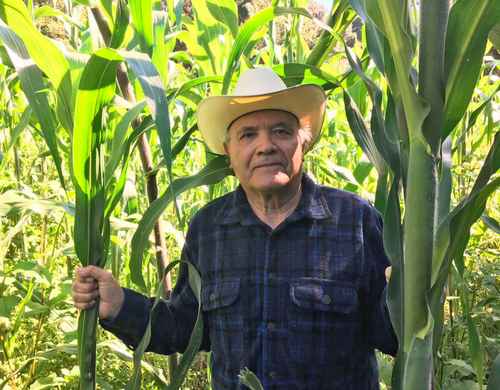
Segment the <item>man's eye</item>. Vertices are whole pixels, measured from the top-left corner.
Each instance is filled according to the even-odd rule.
[[[241,133],[240,138],[240,140],[249,139],[250,139],[256,134],[253,132],[243,132],[245,133]]]
[[[291,133],[290,129],[283,127],[278,127],[274,129],[273,128],[273,133],[274,133],[281,136],[290,135]]]

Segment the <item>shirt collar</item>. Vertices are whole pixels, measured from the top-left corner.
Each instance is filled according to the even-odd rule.
[[[303,173],[302,182],[302,195],[298,205],[294,211],[286,220],[291,221],[301,220],[300,218],[321,219],[331,218],[332,214],[322,193],[321,187],[314,182],[306,173]],[[256,216],[251,208],[244,191],[240,184],[229,198],[224,206],[216,217],[216,222],[223,225],[227,225],[237,223],[244,225],[260,224],[261,222]]]

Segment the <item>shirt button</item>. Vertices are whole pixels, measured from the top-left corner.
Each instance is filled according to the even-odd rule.
[[[276,372],[272,371],[268,373],[268,375],[270,379],[276,379],[277,375]]]
[[[268,330],[271,331],[275,330],[276,328],[276,324],[273,322],[268,322],[267,327]]]
[[[328,305],[332,302],[332,300],[330,296],[328,295],[324,295],[322,298],[322,303]]]
[[[268,278],[270,279],[274,279],[276,276],[277,275],[273,272],[269,272],[271,273],[268,273]]]
[[[209,297],[210,301],[214,301],[216,299],[216,295],[215,293],[211,293]]]

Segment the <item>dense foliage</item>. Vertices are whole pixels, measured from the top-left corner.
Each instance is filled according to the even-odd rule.
[[[322,137],[305,159],[305,169],[319,182],[357,193],[374,203],[404,247],[399,214],[440,204],[426,229],[439,237],[440,226],[452,226],[453,252],[438,240],[431,257],[439,254],[446,267],[422,276],[441,280],[446,291],[432,290],[438,299],[432,325],[424,328],[433,335],[425,348],[434,356],[431,375],[437,389],[497,389],[500,379],[500,269],[498,184],[500,99],[498,23],[499,6],[488,0],[437,2],[447,9],[434,21],[411,1],[380,1],[380,10],[367,6],[365,1],[334,0],[330,10],[304,0],[244,1],[221,0],[163,1],[0,1],[0,388],[78,388],[84,355],[76,340],[92,328],[95,319],[79,319],[71,304],[70,289],[76,266],[91,263],[108,266],[123,285],[153,296],[171,288],[171,281],[159,282],[166,265],[179,257],[189,219],[202,205],[236,187],[225,158],[209,154],[195,126],[195,109],[202,96],[226,93],[241,71],[251,66],[271,65],[289,86],[306,81],[320,85],[328,92],[328,110]],[[181,378],[175,359],[136,352],[135,357],[122,343],[97,328],[97,387],[124,388],[128,383],[139,387],[142,366],[142,388],[159,388]],[[429,206],[422,197],[408,201],[407,178],[417,176],[407,165],[413,130],[421,145],[430,147],[423,164],[432,164],[441,197]],[[431,80],[439,90],[424,96],[421,80],[430,65],[425,62],[427,50],[442,54],[447,74]],[[196,356],[182,389],[209,389],[208,354]],[[393,370],[393,359],[380,355],[382,388],[401,389],[400,364]],[[429,48],[420,42],[426,24],[440,27],[432,34],[444,47]],[[415,107],[415,118],[427,111],[418,96],[429,102],[433,118],[418,125],[409,114]],[[88,215],[98,216],[100,231],[82,223]],[[400,20],[401,36],[389,30],[390,20]],[[478,17],[464,24],[469,7],[476,7]],[[393,291],[404,291],[396,274]],[[463,37],[459,45],[445,44],[447,30],[452,43]],[[392,5],[396,14],[384,13],[383,5]],[[468,36],[457,20],[467,27],[476,26]],[[418,313],[414,306],[398,300],[400,304]],[[393,55],[398,44],[404,54]],[[169,275],[175,283],[176,268]]]

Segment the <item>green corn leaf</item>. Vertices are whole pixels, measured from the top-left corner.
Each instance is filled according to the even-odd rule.
[[[489,35],[489,39],[492,43],[494,47],[498,50],[500,50],[500,23],[497,23],[491,30]]]
[[[493,142],[484,161],[480,171],[472,188],[471,193],[478,191],[487,184],[490,179],[500,168],[500,131],[495,134]]]
[[[361,191],[363,195],[368,197],[372,195],[364,191],[362,186],[357,180],[354,175],[349,169],[339,165],[335,164],[331,161],[327,160],[323,161],[322,159],[313,159],[313,165],[318,168],[327,176],[335,179],[344,181],[347,183],[346,188],[353,188],[353,192]]]
[[[426,104],[417,94],[408,76],[412,70],[411,61],[413,52],[410,32],[405,27],[402,21],[405,11],[403,3],[397,0],[381,0],[378,2],[369,2],[369,15],[386,37],[394,63],[396,74],[396,80],[398,85],[393,87],[400,92],[410,135],[410,138],[417,138],[422,137],[422,124],[429,112],[429,108]]]
[[[251,371],[247,368],[243,368],[238,376],[240,380],[241,384],[242,384],[248,387],[252,390],[264,390],[263,386],[256,375]]]
[[[236,2],[232,0],[207,0],[206,3],[209,11],[216,21],[227,27],[230,31],[232,36],[236,37],[238,30],[238,11]]]
[[[27,191],[19,192],[21,191],[8,190],[0,195],[0,217],[4,217],[13,212],[17,213],[32,212],[38,214],[45,215],[49,213],[54,213],[56,210],[61,209],[72,216],[74,211],[72,205],[68,203],[64,203],[51,200],[38,199],[35,194],[28,194]]]
[[[192,89],[194,87],[207,83],[222,83],[222,76],[203,76],[201,77],[195,78],[188,81],[183,84],[178,88],[177,88],[173,94],[170,94],[168,99],[170,103],[175,100],[178,96],[182,96]]]
[[[78,4],[79,4],[87,6],[92,7],[96,5],[97,0],[73,0],[73,3]]]
[[[138,52],[120,51],[129,66],[137,77],[145,94],[146,100],[156,124],[163,154],[168,169],[170,170],[172,162],[171,153],[171,133],[168,106],[165,91],[159,74],[155,67],[147,55]]]
[[[146,288],[142,273],[142,262],[143,256],[146,251],[149,240],[149,236],[153,229],[155,223],[160,217],[165,208],[181,193],[190,189],[203,185],[215,184],[233,172],[229,167],[225,156],[220,156],[211,160],[203,169],[193,176],[185,177],[174,180],[164,193],[149,206],[140,222],[136,232],[133,237],[131,245],[132,246],[130,263],[131,273],[131,280],[137,285],[144,289]]]
[[[385,58],[384,53],[388,45],[387,41],[383,35],[376,26],[371,20],[367,20],[365,25],[366,33],[367,46],[370,56],[376,65],[379,70],[383,73],[385,73],[385,63],[388,61],[393,61],[389,58]]]
[[[500,19],[500,3],[496,0],[458,0],[452,7],[449,18],[446,40],[445,63],[445,71],[447,75],[445,101],[445,123],[442,135],[443,139],[453,130],[464,114],[470,101],[479,76],[487,40],[488,34],[493,27]]]
[[[457,206],[453,210],[443,221],[440,225],[437,232],[437,237],[436,252],[433,258],[433,266],[432,289],[436,297],[440,297],[445,284],[451,262],[454,258],[461,257],[468,241],[470,228],[475,221],[480,218],[483,212],[488,198],[500,185],[500,178],[495,178],[486,185],[474,191],[463,201]]]
[[[180,389],[191,365],[202,344],[203,334],[203,318],[201,302],[201,276],[193,265],[188,262],[182,262],[187,265],[188,271],[188,276],[189,284],[198,302],[198,306],[197,317],[190,338],[188,345],[181,358],[177,369],[174,373],[170,384],[167,388],[167,390],[176,390]]]
[[[310,65],[295,63],[287,63],[273,66],[273,71],[279,75],[288,87],[289,87],[301,84],[313,84],[321,86],[325,91],[334,89],[340,86],[340,82],[332,75],[314,66]]]
[[[7,154],[10,150],[17,142],[21,134],[26,128],[29,124],[30,118],[31,118],[32,110],[28,105],[23,112],[19,121],[15,127],[11,130],[9,143],[8,144],[4,151]],[[2,167],[2,162],[0,162],[0,167]],[[1,26],[0,28],[0,35],[1,33]]]
[[[97,344],[97,350],[100,351],[108,350],[124,361],[133,361],[133,353],[121,341],[114,339],[102,341]],[[141,364],[142,369],[143,369],[155,378],[159,382],[165,386],[169,384],[163,373],[162,368],[156,367],[145,361],[142,361]]]
[[[500,353],[499,353],[494,360],[491,366],[490,376],[489,377],[487,390],[494,390],[500,388]]]
[[[163,281],[165,277],[173,268],[179,264],[179,261],[174,261],[169,263],[163,272],[162,277],[158,284],[155,295],[155,299],[151,308],[149,318],[143,335],[140,342],[134,350],[133,360],[134,364],[134,367],[132,375],[126,387],[126,390],[141,390],[142,379],[141,364],[142,358],[151,340],[151,324],[152,314],[160,302],[164,294],[164,286]]]
[[[148,120],[143,120],[140,126],[136,127],[130,135],[124,139],[120,149],[120,157],[122,164],[120,173],[118,178],[115,182],[107,183],[106,191],[107,195],[106,199],[105,218],[109,219],[114,209],[118,203],[123,192],[127,177],[127,170],[131,155],[130,151],[135,145],[139,137],[152,126],[152,122]]]
[[[316,44],[307,57],[305,64],[319,67],[323,64],[337,42],[338,35],[332,34],[328,31],[324,29],[319,37]],[[353,17],[348,14],[353,14],[349,8],[349,2],[346,0],[342,0],[333,3],[326,25],[333,31],[340,35],[351,22]]]
[[[391,161],[391,166],[396,175],[401,176],[403,187],[406,187],[408,164],[408,153],[409,147],[408,142],[408,135],[404,119],[398,116],[398,109],[401,109],[401,104],[397,104],[391,92],[387,90],[387,102],[384,123],[386,140],[391,146],[389,157]]]
[[[188,273],[189,284],[198,302],[198,309],[197,316],[188,345],[181,358],[178,368],[175,372],[170,384],[166,388],[169,390],[178,390],[182,384],[189,368],[201,345],[203,334],[203,317],[201,313],[201,278],[195,267],[190,263],[186,261],[173,261],[166,267],[156,292],[155,299],[151,308],[148,322],[145,331],[141,340],[134,352],[134,368],[132,376],[126,387],[127,390],[141,390],[141,360],[150,342],[151,336],[151,322],[152,314],[156,307],[161,301],[164,289],[163,280],[172,269],[179,264],[185,266]]]
[[[399,177],[393,177],[391,182],[386,204],[386,208],[383,214],[384,227],[383,230],[383,238],[384,248],[392,266],[391,277],[388,284],[387,291],[387,304],[394,330],[400,346],[402,345],[404,336],[404,321],[403,316],[404,294],[404,264],[403,241],[403,233],[401,221],[401,212],[399,198]],[[391,382],[394,389],[401,389],[404,373],[404,353],[402,348],[399,348],[393,369],[392,378]]]
[[[145,101],[137,103],[137,104],[126,112],[117,124],[113,134],[114,134],[111,145],[111,153],[109,159],[106,164],[105,179],[106,186],[112,177],[118,165],[121,158],[124,154],[123,152],[125,148],[125,141],[128,135],[128,130],[131,124],[144,109],[146,105]]]
[[[497,88],[492,92],[488,98],[483,101],[479,107],[478,107],[469,115],[466,128],[464,129],[462,133],[455,142],[453,150],[453,153],[456,153],[457,147],[465,142],[467,134],[473,129],[475,124],[476,124],[477,120],[486,107],[488,107],[491,103],[492,98],[500,91],[500,84],[499,82]]]
[[[388,307],[390,311],[392,321],[398,340],[402,341],[403,333],[403,320],[402,316],[403,310],[403,253],[401,215],[399,196],[399,177],[394,177],[391,183],[383,219],[384,220],[383,239],[385,251],[391,262],[392,268],[391,276],[388,287]]]
[[[374,167],[372,163],[368,161],[364,161],[362,160],[357,163],[353,173],[354,176],[359,183],[362,184],[369,175],[373,168]]]
[[[104,217],[104,168],[100,162],[102,150],[100,150],[104,141],[104,131],[101,117],[104,106],[112,101],[115,91],[116,68],[122,58],[110,49],[102,49],[95,53],[89,61],[83,73],[76,99],[75,122],[79,125],[74,128],[72,158],[73,176],[76,198],[75,239],[75,249],[83,265],[98,265],[102,260],[103,249],[97,228],[102,225],[98,216]],[[101,75],[96,79],[95,74]]]
[[[57,125],[56,120],[50,107],[42,74],[30,58],[25,46],[18,36],[0,20],[0,39],[4,42],[4,46],[15,68],[21,83],[21,86],[28,100],[40,123],[43,137],[48,147],[55,164],[61,185],[66,188],[64,176],[62,170],[62,162],[57,143]]]
[[[129,20],[130,16],[129,14],[129,10],[125,1],[123,0],[118,0],[116,8],[116,15],[114,20],[114,24],[111,39],[108,45],[112,48],[119,48],[122,44],[125,37],[126,32],[129,26]]]
[[[129,3],[131,18],[140,43],[141,51],[150,55],[153,44],[153,15],[152,10],[153,4],[153,0],[130,0]]]
[[[198,129],[197,125],[193,125],[189,130],[185,132],[182,136],[177,142],[172,149],[172,159],[174,160],[178,154],[182,151],[190,139],[192,134]]]
[[[381,174],[387,170],[385,162],[383,158],[380,154],[377,148],[370,132],[367,128],[359,111],[353,104],[349,94],[344,89],[343,99],[344,97],[344,105],[349,125],[357,142],[372,164],[376,167],[377,171]]]
[[[423,22],[420,24],[419,39],[419,52],[418,91],[419,95],[426,101],[430,108],[429,114],[424,121],[422,131],[434,154],[439,152],[439,148],[442,140],[440,130],[443,126],[444,117],[443,110],[444,105],[443,92],[443,86],[445,83],[444,66],[445,39],[448,16],[449,0],[436,0],[434,1],[422,1],[420,4],[420,17]]]
[[[238,61],[250,43],[254,34],[262,28],[264,27],[277,16],[289,14],[301,15],[311,18],[310,14],[305,10],[300,8],[269,7],[255,14],[242,25],[236,38],[228,58],[222,89],[222,94],[227,94],[233,74],[236,69]]]
[[[105,265],[107,248],[109,241],[109,220],[105,216],[105,191],[103,157],[105,138],[102,115],[105,106],[111,102],[115,93],[116,68],[123,59],[111,49],[102,49],[92,55],[83,72],[76,98],[75,121],[72,143],[72,170],[76,201],[75,206],[75,249],[82,265],[96,265],[101,267]],[[78,324],[78,338],[80,373],[80,389],[95,389],[96,332],[98,313],[98,304],[91,309],[84,310],[80,313]]]
[[[463,269],[463,253],[468,242],[470,226],[483,214],[488,197],[500,186],[500,178],[496,178],[490,181],[490,177],[499,169],[500,161],[500,133],[497,133],[493,144],[485,160],[471,192],[466,199],[459,204],[447,217],[443,219],[437,231],[433,259],[432,286],[430,296],[432,310],[435,316],[441,315],[442,304],[441,299],[451,263],[454,259],[458,269]],[[435,345],[439,345],[439,340],[435,340]]]
[[[17,34],[24,44],[30,56],[37,65],[48,77],[57,93],[57,111],[59,119],[64,127],[71,131],[73,127],[72,102],[72,88],[68,62],[55,44],[41,34],[34,26],[29,15],[28,10],[22,0],[0,0],[0,18]]]
[[[168,85],[168,68],[169,54],[173,49],[173,45],[175,45],[175,39],[170,39],[168,45],[165,36],[167,25],[167,13],[158,11],[153,14],[153,29],[154,43],[151,60],[160,75],[163,85]]]
[[[112,16],[113,10],[113,5],[112,7],[113,0],[98,0],[101,7],[106,13],[109,18],[113,17]]]
[[[229,36],[225,34],[226,28],[215,21],[209,12],[206,6],[206,1],[198,0],[192,2],[194,20],[184,21],[183,26],[185,30],[180,33],[178,38],[186,44],[190,49],[190,55],[195,59],[200,69],[200,75],[211,75],[220,74],[221,70],[217,68],[221,65],[221,60],[227,56],[222,54],[221,39],[225,39]]]
[[[84,27],[78,20],[76,20],[70,16],[59,10],[47,5],[40,6],[42,7],[37,7],[34,12],[34,19],[37,20],[44,17],[55,17],[60,19],[67,23],[72,25],[83,31]]]
[[[392,139],[387,136],[384,118],[382,112],[382,91],[377,86],[363,71],[359,60],[344,42],[344,49],[349,63],[353,71],[363,80],[372,102],[372,112],[370,124],[373,141],[379,153],[389,165],[395,174],[399,174],[401,170],[399,158],[398,144],[397,140]]]
[[[7,233],[0,241],[0,264],[3,270],[4,260],[6,255],[10,247],[11,242],[14,237],[23,229],[24,225],[28,222],[28,216],[22,216],[13,228],[12,226]]]
[[[472,363],[478,382],[482,384],[484,380],[484,352],[479,333],[476,322],[472,316],[470,304],[470,296],[468,288],[463,278],[463,273],[461,274],[455,271],[454,275],[456,279],[458,279],[458,284],[460,291],[460,298],[463,310],[463,314],[466,321],[469,339],[468,338],[469,352],[471,357]]]
[[[404,374],[401,383],[401,389],[408,390],[413,390],[432,389],[432,373],[430,370],[433,365],[429,363],[432,361],[432,335],[431,330],[433,326],[432,321],[432,316],[428,315],[427,318],[430,319],[426,327],[427,334],[423,338],[414,336],[408,353],[405,357],[405,361]]]
[[[489,229],[490,229],[497,234],[500,234],[500,223],[495,219],[485,214],[484,213],[481,217],[481,219]]]

